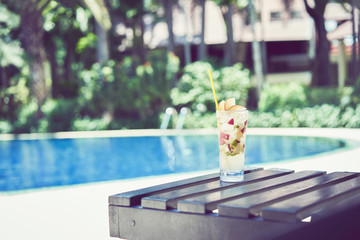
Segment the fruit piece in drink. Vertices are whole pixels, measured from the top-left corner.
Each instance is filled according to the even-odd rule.
[[[217,110],[224,111],[237,111],[246,109],[247,108],[241,105],[236,105],[236,103],[235,98],[228,98],[228,99],[220,101],[218,105],[219,109]]]
[[[233,105],[227,110],[230,111],[237,111],[247,109],[243,106],[239,105]]]
[[[229,98],[225,100],[224,109],[227,110],[231,107],[235,105],[235,98]]]
[[[223,100],[219,102],[219,110],[224,111],[225,109],[225,101]]]
[[[220,138],[225,140],[229,140],[229,137],[230,135],[226,133],[222,132],[220,134]]]
[[[232,117],[228,122],[229,125],[234,125],[234,119]]]

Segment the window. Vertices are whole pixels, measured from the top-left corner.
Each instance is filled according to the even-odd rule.
[[[279,12],[271,12],[270,15],[270,19],[271,21],[280,20],[281,18],[281,13]]]
[[[296,11],[292,10],[291,12],[290,10],[290,18],[293,19],[302,19],[303,17],[302,18],[302,13],[300,11]]]

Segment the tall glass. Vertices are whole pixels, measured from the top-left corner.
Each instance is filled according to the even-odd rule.
[[[247,124],[248,114],[248,110],[244,108],[243,110],[229,111],[223,111],[219,110],[216,112],[218,124],[219,134],[219,152],[220,174],[220,180],[227,182],[239,182],[244,180],[244,165],[245,145]]]

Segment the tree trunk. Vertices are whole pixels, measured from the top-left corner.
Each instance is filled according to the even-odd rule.
[[[59,67],[56,58],[56,46],[50,34],[45,34],[46,50],[48,60],[49,60],[51,72],[51,82],[52,80],[51,89],[51,94],[53,98],[58,98],[60,94],[60,90],[58,72],[57,72]]]
[[[4,88],[4,89],[10,86],[8,78],[6,73],[6,69],[0,66],[0,88]]]
[[[185,14],[185,32],[184,47],[184,51],[185,65],[186,65],[190,64],[192,59],[191,52],[191,46],[190,42],[191,40],[190,31],[190,27],[189,27],[191,23],[190,18],[191,6],[191,2],[187,0],[181,0],[182,4],[183,10]]]
[[[320,17],[318,20],[314,20],[317,27],[318,37],[317,48],[316,52],[315,65],[317,76],[316,75],[317,81],[316,83],[315,81],[315,85],[320,86],[324,86],[329,85],[330,81],[330,65],[329,56],[330,44],[327,38],[326,33],[324,22],[324,18]]]
[[[109,49],[108,38],[108,34],[107,30],[102,27],[96,20],[95,22],[95,30],[97,38],[96,49],[97,61],[99,62],[103,62],[109,60]]]
[[[226,5],[228,6],[223,6],[223,15],[226,27],[227,39],[227,41],[224,46],[224,65],[227,66],[234,64],[235,60],[235,44],[233,38],[232,15],[233,9],[233,5],[231,4]]]
[[[141,8],[139,16],[137,26],[138,24],[138,40],[137,53],[140,58],[141,63],[144,64],[146,60],[145,53],[144,34],[145,30],[144,17],[144,9]],[[143,3],[142,6],[144,5]]]
[[[229,54],[229,65],[233,65],[235,62],[235,56],[236,52],[234,39],[233,34],[233,24],[232,20],[233,10],[233,4],[229,4],[228,8],[227,17],[227,23],[228,21],[227,28],[227,42]]]
[[[163,3],[165,11],[165,19],[167,24],[168,32],[168,43],[167,48],[168,52],[174,52],[175,43],[174,42],[173,26],[173,22],[172,7],[172,0],[163,0]]]
[[[30,68],[31,80],[31,90],[35,97],[38,105],[37,116],[38,119],[42,117],[41,107],[45,101],[47,96],[47,89],[45,84],[45,80],[44,63],[46,60],[46,55],[43,46],[44,46],[43,41],[44,30],[43,29],[43,19],[41,11],[38,8],[36,1],[22,1],[21,4],[21,12],[20,35],[20,39],[23,46],[30,59],[30,63],[29,64]]]
[[[73,48],[70,42],[67,42],[66,45],[66,54],[64,58],[64,64],[63,69],[64,67],[64,72],[63,76],[65,81],[70,82],[71,82],[72,78],[72,71],[71,67],[72,61],[73,52]]]
[[[205,37],[205,6],[206,0],[200,0],[200,6],[202,10],[201,17],[201,25],[200,42],[198,52],[198,58],[200,61],[205,60],[205,59],[207,56],[206,52]]]
[[[145,57],[144,38],[144,26],[142,17],[140,17],[137,22],[134,26],[133,28],[134,30],[134,38],[133,43],[134,47],[133,48],[136,56],[138,56],[142,65],[143,64],[145,63]]]
[[[356,66],[360,66],[360,6],[357,6],[358,10],[358,24],[357,29],[358,27],[357,35],[358,53],[358,65]],[[360,72],[359,70],[358,75]]]
[[[327,37],[327,33],[325,28],[325,24],[324,13],[328,0],[321,0],[315,1],[315,5],[312,9],[308,4],[307,0],[304,0],[305,5],[307,11],[314,21],[317,35],[316,50],[315,62],[314,67],[312,85],[317,86],[324,86],[329,85],[330,81],[330,62],[329,57],[330,43]]]
[[[355,17],[355,4],[353,0],[352,2],[352,9],[351,13],[352,19],[352,35],[353,39],[352,52],[352,83],[355,85],[357,78],[358,73],[357,64],[357,59],[356,42],[357,37],[355,29],[356,28]]]
[[[263,68],[262,63],[261,48],[260,44],[257,39],[255,28],[256,17],[256,13],[255,8],[252,1],[249,1],[250,22],[251,26],[251,30],[253,35],[252,48],[252,55],[254,67],[254,70],[256,78],[256,84],[257,88],[256,95],[257,100],[259,100],[263,85],[264,79]]]

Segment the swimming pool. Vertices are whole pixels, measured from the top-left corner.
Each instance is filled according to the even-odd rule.
[[[0,192],[10,191],[95,182],[165,174],[218,169],[218,147],[216,133],[207,135],[152,136],[79,138],[14,140],[6,141],[0,141]],[[329,138],[313,137],[279,136],[268,136],[248,135],[247,139],[245,164],[258,164],[285,160],[310,156],[347,147],[346,141]]]

